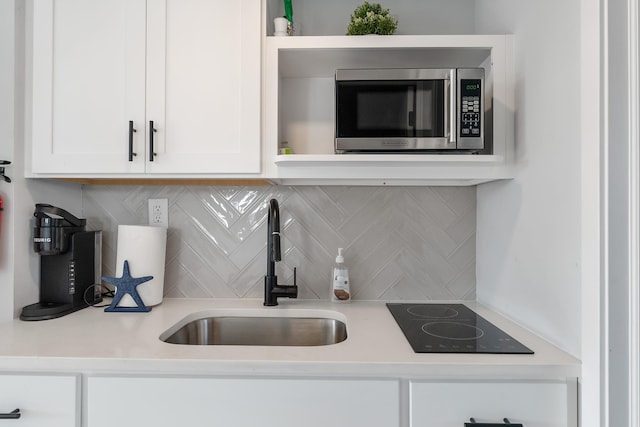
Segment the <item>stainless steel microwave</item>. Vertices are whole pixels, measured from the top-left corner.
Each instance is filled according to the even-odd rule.
[[[446,69],[351,69],[337,70],[335,76],[335,149],[337,153],[360,152],[451,152],[452,150],[477,152],[487,149],[489,142],[484,138],[491,134],[487,128],[492,95],[485,84],[484,68],[450,68]]]

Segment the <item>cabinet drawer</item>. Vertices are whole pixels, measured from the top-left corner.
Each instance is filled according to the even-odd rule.
[[[525,427],[576,427],[577,405],[575,401],[575,392],[567,382],[464,382],[412,382],[410,388],[411,427],[425,427],[429,426],[448,427],[461,427],[473,417],[477,423],[491,423],[502,424],[505,417],[513,424],[521,424]]]
[[[19,419],[0,419],[0,425],[27,427],[74,427],[78,425],[79,416],[77,393],[78,378],[74,376],[9,375],[8,375],[0,375],[0,413],[5,414],[19,408],[21,414]]]
[[[136,427],[144,425],[158,427],[190,426],[279,427],[325,427],[330,426],[369,427],[397,427],[399,422],[399,383],[393,380],[283,379],[218,379],[214,378],[90,377],[88,381],[87,398],[87,427],[111,427],[115,421],[119,427]],[[104,414],[105,404],[109,409],[109,417]]]

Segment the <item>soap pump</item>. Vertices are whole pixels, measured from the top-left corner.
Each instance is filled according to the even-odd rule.
[[[335,260],[336,263],[333,270],[331,285],[331,301],[341,303],[350,302],[351,298],[349,275],[348,270],[344,263],[344,258],[342,254],[343,248],[338,248],[338,254]]]

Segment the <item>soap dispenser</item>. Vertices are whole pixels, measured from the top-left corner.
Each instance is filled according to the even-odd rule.
[[[330,298],[332,302],[341,303],[350,302],[351,298],[349,275],[348,270],[344,263],[344,258],[342,254],[343,248],[338,248],[338,254],[335,260],[336,263],[333,269],[331,284],[331,294]]]

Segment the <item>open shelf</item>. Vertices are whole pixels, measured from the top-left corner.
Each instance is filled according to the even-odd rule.
[[[403,35],[397,36],[340,36],[266,37],[264,71],[264,124],[265,172],[268,178],[280,183],[327,183],[342,180],[342,184],[425,185],[469,185],[511,177],[513,152],[513,79],[511,67],[511,37],[506,35]],[[336,68],[436,68],[440,67],[485,67],[487,85],[493,85],[493,150],[491,154],[334,154],[334,77]],[[279,155],[279,145],[285,140],[295,154]]]
[[[283,167],[294,165],[305,165],[309,167],[326,165],[328,163],[333,163],[337,165],[356,167],[360,165],[373,166],[400,166],[410,164],[425,166],[444,166],[493,165],[499,165],[503,163],[503,158],[499,156],[489,155],[441,154],[435,155],[423,154],[307,154],[288,154],[275,156],[275,163]]]

